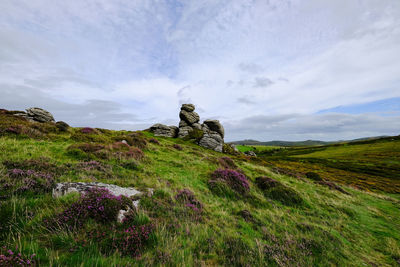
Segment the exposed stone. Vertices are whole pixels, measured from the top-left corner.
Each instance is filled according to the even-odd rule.
[[[34,122],[34,121],[31,116],[30,118],[29,115],[25,112],[21,111],[18,112],[13,114],[15,116],[21,117],[29,121]]]
[[[199,123],[193,123],[191,126],[196,129],[201,130],[202,128],[201,124]]]
[[[121,187],[114,185],[110,184],[106,184],[98,182],[92,182],[88,183],[80,182],[67,182],[65,183],[58,183],[53,190],[52,194],[55,198],[66,195],[70,193],[75,192],[82,194],[92,188],[101,188],[108,189],[113,195],[117,196],[122,195],[131,198],[139,197],[145,194],[131,187]],[[117,219],[120,223],[124,220],[125,216],[130,210],[130,208],[127,210],[119,210]],[[132,203],[136,209],[139,204],[139,199],[132,201]],[[147,194],[152,194],[152,190],[148,190]]]
[[[194,112],[189,112],[185,110],[181,110],[179,115],[181,120],[183,120],[189,124],[190,125],[194,123],[199,122],[200,118],[198,114],[197,113],[193,111]]]
[[[169,126],[171,129],[173,133],[173,136],[171,137],[175,138],[178,137],[179,129],[177,126]]]
[[[59,130],[63,132],[67,131],[70,126],[66,123],[62,121],[58,121],[57,123],[56,121],[56,126]]]
[[[188,111],[189,112],[193,112],[195,110],[195,106],[192,104],[182,104],[181,109],[182,110]]]
[[[214,150],[218,152],[222,152],[223,148],[223,138],[216,132],[205,132],[202,138],[200,139],[199,144],[200,146]]]
[[[180,120],[179,124],[179,128],[180,127],[190,126],[183,120]]]
[[[149,128],[150,132],[153,132],[155,136],[171,137],[175,137],[176,136],[177,128],[176,126],[172,126],[172,127],[162,124],[155,124]]]
[[[217,120],[206,120],[205,119],[204,124],[208,126],[208,128],[212,131],[218,132],[222,137],[223,139],[224,137],[224,129],[221,123]]]
[[[193,128],[189,126],[183,126],[185,127],[180,127],[179,130],[178,137],[181,138],[185,137],[185,136],[189,135],[189,132],[193,131]]]
[[[256,153],[255,152],[250,150],[251,151],[248,151],[244,152],[245,155],[253,157],[257,157]]]
[[[35,108],[30,108],[26,110],[29,117],[31,117],[34,121],[43,122],[55,122],[53,115],[49,112],[45,110],[40,108],[34,107]]]

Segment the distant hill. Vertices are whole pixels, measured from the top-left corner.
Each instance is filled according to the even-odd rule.
[[[280,140],[268,141],[265,142],[249,139],[242,140],[238,141],[230,142],[231,144],[240,145],[247,145],[251,146],[252,145],[273,146],[294,147],[303,146],[317,146],[333,144],[342,143],[354,142],[372,140],[388,137],[386,136],[378,136],[376,137],[369,137],[361,138],[350,140],[326,141],[315,140],[295,141],[284,141]]]

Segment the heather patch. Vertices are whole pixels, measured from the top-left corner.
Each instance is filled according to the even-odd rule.
[[[150,223],[142,225],[137,225],[126,222],[122,224],[105,226],[104,225],[96,227],[96,229],[90,230],[82,237],[76,239],[77,246],[71,249],[73,251],[83,247],[87,247],[90,242],[96,243],[101,253],[106,256],[112,255],[113,253],[118,252],[122,255],[140,259],[141,254],[144,250],[147,247],[156,241],[154,231],[154,225]]]
[[[153,138],[151,138],[150,137],[149,142],[155,144],[160,145],[160,143],[157,139]]]
[[[0,250],[0,266],[8,267],[15,266],[36,266],[36,262],[35,259],[36,255],[34,254],[29,255],[29,256],[21,254],[21,252],[14,251],[3,246]]]
[[[179,190],[177,194],[175,195],[175,199],[180,203],[184,204],[186,208],[188,208],[195,217],[201,217],[202,210],[203,208],[203,204],[198,200],[196,198],[193,192],[188,189],[181,189],[183,190]],[[200,218],[196,218],[196,220],[200,220]]]
[[[174,144],[173,147],[175,149],[181,151],[183,150],[182,146],[181,146],[178,144]]]
[[[58,166],[55,164],[51,163],[49,158],[41,157],[42,158],[17,161],[7,160],[3,161],[2,164],[8,169],[13,169],[32,170],[40,172],[44,172],[59,175],[65,172],[68,168],[69,167],[63,166]]]
[[[6,177],[0,180],[0,197],[5,199],[15,194],[19,195],[27,193],[38,194],[50,192],[54,186],[55,182],[52,174],[42,172],[38,172],[34,170],[24,170],[15,168],[8,170]]]
[[[131,205],[132,201],[128,198],[124,196],[116,196],[111,194],[109,190],[100,188],[92,188],[82,195],[79,200],[75,202],[69,207],[61,213],[52,218],[45,220],[45,224],[51,229],[56,229],[59,227],[70,229],[81,229],[88,220],[88,219],[92,219],[97,222],[105,224],[117,221],[118,210],[126,210]]]
[[[218,158],[218,162],[221,167],[225,169],[237,169],[237,167],[234,161],[229,157],[220,157],[222,158]]]
[[[250,186],[248,181],[245,175],[235,170],[227,169],[218,169],[211,174],[212,178],[209,182],[209,184],[213,184],[217,181],[221,183],[226,183],[231,189],[240,194],[244,195],[248,194],[250,190]]]

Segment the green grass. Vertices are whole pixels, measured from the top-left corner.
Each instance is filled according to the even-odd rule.
[[[229,197],[213,193],[208,186],[211,173],[220,167],[217,159],[226,155],[202,148],[191,142],[175,139],[155,137],[144,131],[143,139],[156,138],[161,144],[149,143],[143,151],[146,157],[138,163],[138,168],[123,168],[119,160],[112,156],[104,159],[95,158],[107,167],[107,172],[78,170],[72,167],[83,161],[66,152],[69,146],[80,142],[69,139],[69,135],[77,129],[70,129],[69,133],[56,133],[50,138],[37,139],[8,135],[0,137],[0,162],[9,161],[21,162],[25,160],[45,158],[47,162],[63,170],[56,177],[57,181],[98,181],[120,185],[154,189],[154,196],[142,198],[142,205],[135,220],[142,223],[148,220],[155,224],[156,241],[145,248],[139,258],[123,257],[117,252],[104,254],[96,242],[90,241],[83,247],[79,240],[86,236],[88,230],[100,226],[94,222],[89,222],[81,231],[66,231],[52,232],[44,227],[43,219],[54,216],[76,201],[78,195],[68,195],[54,200],[50,193],[34,195],[15,195],[0,202],[0,245],[9,248],[17,248],[24,255],[36,254],[37,263],[41,266],[201,266],[242,265],[261,266],[393,266],[400,258],[400,237],[399,196],[385,193],[374,193],[343,186],[349,194],[340,193],[306,179],[300,179],[275,173],[262,161],[258,162],[241,156],[231,157],[250,181],[250,194],[245,197]],[[258,189],[254,180],[260,176],[269,176],[296,193],[302,200],[302,205],[287,205]],[[190,189],[203,205],[203,211],[199,217],[194,216],[173,197],[183,188]],[[346,148],[339,147],[341,151],[326,152],[318,158],[329,159],[329,155],[348,158],[355,156],[344,155]],[[110,132],[101,136],[106,143],[126,132]],[[7,179],[7,167],[0,163],[0,179]],[[247,220],[239,215],[241,210],[249,210],[253,219]],[[175,143],[182,145],[182,152],[173,148]]]
[[[287,169],[301,173],[312,171],[319,173],[323,178],[371,191],[385,191],[391,193],[400,193],[400,137],[392,137],[374,140],[349,143],[332,145],[315,147],[291,148],[271,152],[265,151],[259,154],[260,157],[270,163],[271,166]]]
[[[251,146],[247,145],[235,145],[237,149],[241,152],[245,152],[250,151],[260,152],[274,150],[281,148],[282,147],[276,146],[272,146],[254,145]]]

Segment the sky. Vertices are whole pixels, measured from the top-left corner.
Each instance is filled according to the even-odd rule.
[[[225,127],[226,141],[245,139],[267,140],[341,140],[371,136],[400,134],[400,0],[170,0],[86,0],[72,1],[50,0],[0,0],[0,108],[19,110],[37,106],[49,110],[56,118],[72,125],[131,130],[144,129],[157,122],[172,125],[178,125],[180,104],[193,103],[202,120],[219,119]]]

